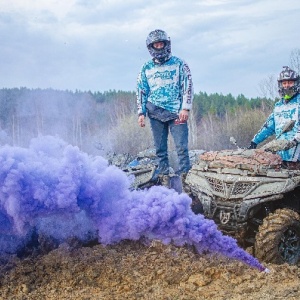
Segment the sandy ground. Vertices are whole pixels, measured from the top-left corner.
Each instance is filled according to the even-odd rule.
[[[25,258],[21,260],[16,257],[7,261],[2,260],[0,283],[0,299],[122,299],[173,299],[213,299],[217,300],[222,299],[246,300],[257,299],[300,299],[300,268],[296,266],[266,264],[271,273],[260,272],[240,262],[206,254],[200,256],[191,248],[184,247],[180,248],[170,245],[166,246],[157,241],[147,245],[140,242],[125,241],[119,244],[112,246],[95,245],[90,247],[71,248],[65,244],[43,256]]]

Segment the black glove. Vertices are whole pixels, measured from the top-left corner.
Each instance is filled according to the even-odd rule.
[[[257,144],[252,141],[251,142],[249,147],[248,145],[248,149],[256,149],[257,148]]]

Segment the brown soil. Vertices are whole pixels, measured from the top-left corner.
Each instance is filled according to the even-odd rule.
[[[0,266],[0,299],[86,299],[156,299],[172,300],[179,299],[212,299],[216,300],[223,299],[245,300],[258,299],[300,299],[300,269],[296,266],[266,264],[271,273],[260,272],[242,263],[225,258],[208,255],[198,255],[191,248],[185,247],[165,246],[158,242],[153,242],[147,246],[139,242],[132,242],[126,241],[117,245],[105,247],[101,245],[71,249],[65,244],[45,255],[37,257],[30,257],[22,260],[15,258]]]

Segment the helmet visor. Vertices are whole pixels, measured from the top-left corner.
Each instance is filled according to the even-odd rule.
[[[159,42],[155,42],[151,44],[151,47],[157,50],[162,49],[166,46],[166,43],[163,41],[157,41]]]

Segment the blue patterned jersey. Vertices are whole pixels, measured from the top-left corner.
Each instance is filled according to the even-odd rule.
[[[293,141],[291,140],[295,139],[300,142],[300,124],[299,120],[300,114],[300,93],[286,103],[284,99],[282,99],[276,103],[274,109],[263,126],[255,136],[253,140],[256,144],[260,143],[270,136],[275,134],[277,139],[283,139]],[[295,161],[300,160],[300,144],[288,150],[284,151],[277,151],[284,161]],[[289,131],[285,133],[281,134],[283,126],[291,120],[296,120],[294,127]]]
[[[151,60],[144,64],[138,77],[137,82],[137,101],[138,113],[146,115],[146,103],[148,101],[159,107],[163,108],[173,113],[178,113],[182,109],[191,109],[193,97],[193,85],[190,70],[188,66],[182,59],[172,56],[169,60],[162,64],[158,64]]]

